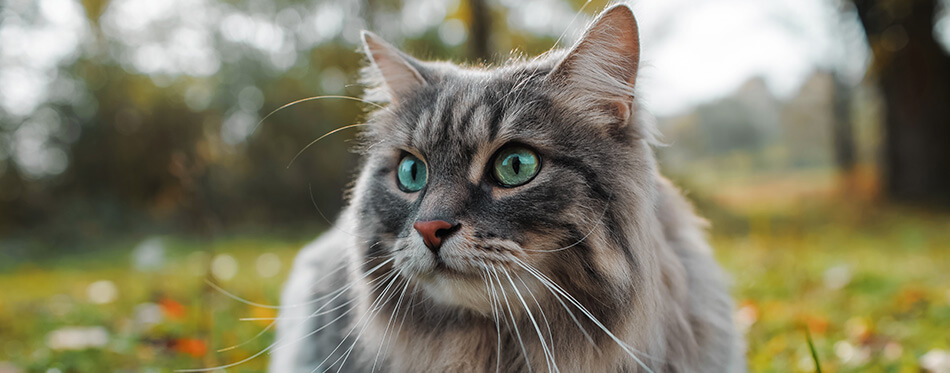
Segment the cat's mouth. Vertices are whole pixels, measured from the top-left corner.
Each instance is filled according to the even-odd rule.
[[[479,272],[467,265],[461,266],[454,260],[447,261],[440,255],[432,255],[431,265],[426,268],[418,268],[415,276],[425,281],[438,281],[446,279],[461,280],[471,280],[479,277]]]
[[[441,277],[447,277],[458,279],[481,280],[489,270],[513,270],[513,259],[509,258],[503,252],[485,252],[483,248],[474,249],[461,244],[454,252],[442,253],[431,256],[431,265],[428,270],[429,277],[437,279]]]
[[[396,245],[398,249],[394,251],[397,266],[406,275],[426,280],[447,277],[459,279],[479,279],[484,276],[487,269],[500,268],[512,269],[514,261],[524,252],[520,245],[510,240],[495,237],[487,239],[478,236],[470,225],[462,224],[460,229],[448,236],[443,238],[438,246],[434,247],[420,235],[411,234]]]
[[[451,267],[439,256],[435,256],[434,259],[435,263],[432,269],[432,274],[438,276],[461,277],[468,277],[471,275],[459,270]]]

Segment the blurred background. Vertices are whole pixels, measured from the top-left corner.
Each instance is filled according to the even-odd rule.
[[[356,132],[339,132],[295,155],[324,133],[362,120],[370,107],[354,100],[330,97],[302,102],[265,116],[289,102],[316,96],[360,96],[357,71],[364,61],[357,50],[360,29],[370,29],[419,58],[497,65],[514,56],[533,56],[556,45],[568,47],[606,2],[566,0],[0,0],[0,372],[155,372],[220,366],[247,358],[268,347],[274,310],[240,301],[275,304],[296,250],[328,227],[343,202],[341,193],[354,176],[359,159],[349,151]],[[638,87],[646,108],[655,115],[667,145],[657,149],[664,172],[678,183],[712,223],[710,234],[721,262],[732,273],[738,323],[748,339],[751,372],[816,371],[806,333],[823,371],[950,372],[950,0],[639,0],[632,3],[640,24],[643,63]],[[227,371],[260,371],[267,364],[265,354]]]

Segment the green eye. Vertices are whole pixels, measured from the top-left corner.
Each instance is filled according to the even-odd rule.
[[[538,172],[540,168],[540,159],[534,151],[522,146],[510,146],[499,152],[495,158],[494,165],[494,175],[497,181],[506,187],[513,187],[525,184],[531,180]]]
[[[397,173],[397,178],[400,189],[406,192],[416,192],[420,190],[426,185],[427,179],[427,172],[426,165],[415,156],[408,154],[402,158],[398,166]]]

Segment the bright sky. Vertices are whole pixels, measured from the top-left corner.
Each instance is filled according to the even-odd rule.
[[[858,20],[853,13],[842,13],[831,0],[630,0],[640,26],[642,67],[638,81],[640,94],[649,110],[658,116],[667,116],[685,112],[698,105],[732,93],[749,79],[762,76],[776,97],[793,96],[815,69],[836,70],[854,84],[861,80],[868,65],[867,45]],[[501,0],[502,4],[513,8],[509,26],[556,36],[563,33],[575,12],[561,0]],[[581,17],[567,30],[567,35],[577,38],[588,20]],[[944,22],[945,28],[938,27],[950,44],[950,22]]]
[[[637,0],[633,4],[641,29],[643,66],[639,89],[649,108],[658,116],[670,115],[689,110],[694,106],[729,94],[753,77],[762,76],[773,93],[780,97],[787,97],[794,94],[815,69],[837,69],[855,83],[861,79],[867,67],[868,55],[862,31],[855,16],[845,16],[827,0]]]

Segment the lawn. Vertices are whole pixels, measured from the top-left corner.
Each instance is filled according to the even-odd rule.
[[[745,209],[713,202],[699,205],[714,223],[711,234],[719,259],[733,276],[733,289],[738,307],[736,318],[747,336],[750,371],[761,372],[815,371],[805,332],[810,330],[823,372],[916,372],[950,362],[950,216],[918,210],[857,203],[832,202],[832,197],[773,209]],[[209,280],[254,303],[277,304],[280,285],[305,238],[253,238],[237,236],[208,241],[184,237],[153,237],[82,255],[74,255],[20,265],[0,275],[0,372],[163,372],[179,369],[212,367],[241,360],[265,349],[273,338],[269,331],[254,337],[267,328],[274,310],[242,304],[207,285]],[[231,372],[262,371],[266,364],[266,355],[227,370]]]

